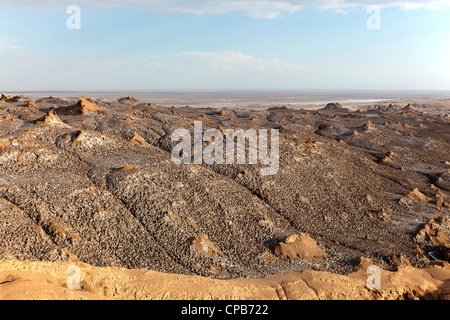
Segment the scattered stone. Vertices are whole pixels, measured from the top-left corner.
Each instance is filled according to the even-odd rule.
[[[194,237],[191,242],[191,246],[195,249],[203,254],[211,256],[223,256],[223,255],[214,245],[209,239],[207,235],[199,235],[201,236]]]
[[[78,103],[74,105],[67,109],[66,114],[67,115],[78,115],[78,116],[82,115],[86,115],[90,113],[97,113],[101,112],[101,109],[95,104],[89,101],[84,97],[80,97],[82,98],[79,98]]]
[[[123,100],[125,100],[133,102],[137,102],[140,101],[136,99],[133,97],[129,96],[125,98],[120,99]]]
[[[349,109],[343,107],[340,103],[336,102],[332,103],[328,103],[327,106],[320,110],[324,110],[341,111],[345,111]]]
[[[69,127],[68,125],[63,122],[55,112],[53,108],[52,107],[44,117],[39,119],[35,121],[35,124],[40,124],[53,126],[58,127]]]
[[[377,211],[376,212],[377,215],[379,219],[380,219],[384,222],[387,223],[391,223],[389,216],[386,211],[384,207],[383,208]]]
[[[197,228],[197,225],[195,221],[190,217],[186,217],[186,222],[191,226],[194,228]]]
[[[415,110],[415,108],[409,103],[408,105],[403,108],[402,107],[402,111],[409,112],[414,112]]]
[[[2,92],[1,96],[0,101],[7,101],[12,99],[12,97],[7,95]]]
[[[135,132],[132,138],[129,139],[129,143],[130,142],[133,144],[142,146],[146,146],[147,147],[151,145],[141,136]]]
[[[440,217],[438,218],[429,220],[429,221],[419,227],[418,231],[414,234],[413,238],[417,243],[426,245],[431,246],[446,247],[450,247],[450,240],[444,231],[447,227],[447,230],[450,226],[448,218],[444,217]]]
[[[11,121],[15,121],[17,120],[8,113],[4,116],[3,116],[2,120]]]
[[[9,143],[7,141],[1,140],[0,141],[0,151],[3,151],[5,148],[6,150],[6,148]]]
[[[288,259],[291,261],[297,259],[304,259],[308,261],[317,263],[328,256],[308,234],[301,233],[300,235],[294,234],[288,237],[284,240],[274,246],[273,251],[276,256],[281,258]]]
[[[376,127],[372,122],[368,121],[361,127],[364,131],[370,131],[376,129]]]
[[[427,203],[432,202],[432,199],[428,197],[419,191],[418,188],[415,188],[415,189],[405,195],[404,198],[406,198],[413,201],[418,201]]]
[[[256,192],[259,197],[267,201],[271,200],[270,199],[270,195],[267,190],[260,188],[258,188]]]
[[[132,165],[126,164],[120,168],[115,171],[118,172],[122,172],[131,170],[136,168],[136,165]]]
[[[354,263],[354,266],[356,270],[367,270],[369,266],[374,265],[374,263],[370,258],[365,256],[360,256],[362,257],[357,258]]]
[[[274,263],[278,261],[278,259],[273,255],[267,251],[264,251],[261,256],[262,256],[263,259]]]
[[[355,129],[348,135],[351,136],[361,136],[361,134]]]
[[[388,262],[393,265],[396,266],[407,266],[411,265],[411,262],[401,253],[395,253],[397,254],[393,254],[387,257]]]

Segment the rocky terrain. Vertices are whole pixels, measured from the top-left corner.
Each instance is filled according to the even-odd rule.
[[[0,260],[80,262],[100,267],[117,267],[220,278],[260,278],[268,275],[310,270],[347,274],[356,271],[362,260],[367,260],[387,270],[395,270],[404,265],[420,268],[426,267],[434,260],[450,260],[450,120],[448,115],[430,115],[410,105],[383,105],[352,111],[334,102],[319,110],[306,110],[278,107],[265,110],[241,110],[160,106],[130,97],[115,99],[58,98],[31,99],[26,97],[1,95],[0,111]],[[202,121],[204,129],[278,129],[280,133],[280,161],[278,174],[261,176],[258,165],[176,165],[171,160],[171,133],[180,127],[192,131],[194,121]]]

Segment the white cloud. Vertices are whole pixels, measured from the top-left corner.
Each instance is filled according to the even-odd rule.
[[[189,70],[202,70],[203,73],[219,73],[223,74],[250,73],[295,72],[303,71],[307,68],[302,65],[283,62],[276,58],[273,59],[253,57],[236,51],[210,52],[197,51],[193,52],[184,52],[179,54],[162,57],[148,57],[147,65],[160,69],[164,69],[173,71],[177,70],[182,71],[189,72]]]
[[[429,10],[444,10],[445,8],[445,6],[437,4],[433,4],[435,5],[430,5],[426,6],[426,9]]]
[[[2,46],[0,46],[0,50],[5,50],[3,49],[12,50],[17,50],[24,49],[24,47],[15,45],[17,42],[21,42],[21,40],[6,38],[1,38],[0,40],[0,44],[2,44]]]
[[[233,11],[239,11],[248,16],[259,18],[273,18],[278,17],[286,13],[294,13],[308,7],[314,7],[326,10],[333,10],[344,13],[349,9],[365,8],[371,5],[377,5],[381,7],[394,7],[404,10],[410,10],[422,8],[433,10],[443,9],[450,6],[450,0],[432,0],[428,1],[418,0],[381,0],[377,1],[369,0],[125,0],[77,0],[76,3],[81,7],[86,6],[90,7],[113,8],[132,8],[157,12],[176,13],[209,14],[215,14]],[[3,8],[42,8],[61,7],[73,4],[71,0],[43,0],[38,2],[34,0],[5,0],[1,2]]]
[[[178,89],[221,88],[290,88],[296,85],[302,79],[307,79],[307,73],[312,71],[301,65],[288,63],[275,58],[256,57],[235,51],[211,52],[195,51],[163,56],[155,56],[132,59],[121,59],[109,60],[102,57],[93,58],[87,55],[82,57],[73,55],[55,56],[32,53],[25,50],[16,52],[5,50],[0,50],[0,60],[6,66],[0,70],[0,79],[9,79],[4,83],[0,83],[0,87],[11,89],[31,88],[35,90],[60,89],[85,89],[89,88],[102,89],[161,89],[174,88]]]
[[[69,53],[65,55],[59,55],[33,53],[27,50],[0,50],[0,60],[2,64],[0,71],[0,87],[4,90],[89,90],[134,89],[138,90],[159,89],[181,90],[186,89],[300,89],[369,89],[410,89],[447,90],[450,84],[448,78],[442,76],[450,72],[448,66],[430,67],[427,63],[411,68],[411,61],[391,65],[388,70],[381,68],[376,64],[366,64],[362,67],[346,70],[327,65],[306,67],[296,64],[292,64],[275,58],[257,57],[236,51],[210,52],[186,52],[165,56],[140,57],[133,59],[126,57],[115,59],[102,56],[93,56],[89,54]]]
[[[0,41],[1,44],[5,44],[14,43],[21,42],[21,40],[6,38],[1,38]]]

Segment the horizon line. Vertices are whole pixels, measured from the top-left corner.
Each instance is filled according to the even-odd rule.
[[[271,89],[267,88],[257,89],[250,89],[246,88],[236,89],[231,88],[227,89],[222,88],[212,89],[201,88],[195,89],[184,88],[176,89],[172,89],[166,88],[168,89],[43,89],[39,90],[33,89],[23,89],[1,90],[1,92],[9,92],[18,93],[22,92],[31,93],[46,93],[50,92],[65,93],[74,93],[87,92],[100,93],[102,92],[107,93],[116,92],[120,93],[127,92],[261,92],[265,91],[268,92],[273,91],[271,92],[314,91],[323,91],[336,92],[342,91],[365,92],[443,92],[450,93],[450,89],[310,89],[312,88],[304,89]]]

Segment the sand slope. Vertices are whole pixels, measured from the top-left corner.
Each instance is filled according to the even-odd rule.
[[[316,271],[307,271],[270,276],[260,279],[244,279],[220,280],[197,276],[171,274],[142,270],[133,270],[111,267],[101,268],[79,263],[81,274],[81,290],[67,289],[67,268],[72,264],[66,263],[10,261],[2,260],[0,264],[0,299],[146,299],[166,299],[170,300],[187,299],[242,299],[269,300],[303,299],[307,300],[328,299],[450,299],[450,265],[442,261],[425,269],[418,269],[410,267],[402,267],[396,272],[382,271],[380,291],[369,290],[365,287],[368,276],[364,269],[349,275],[340,275]]]

